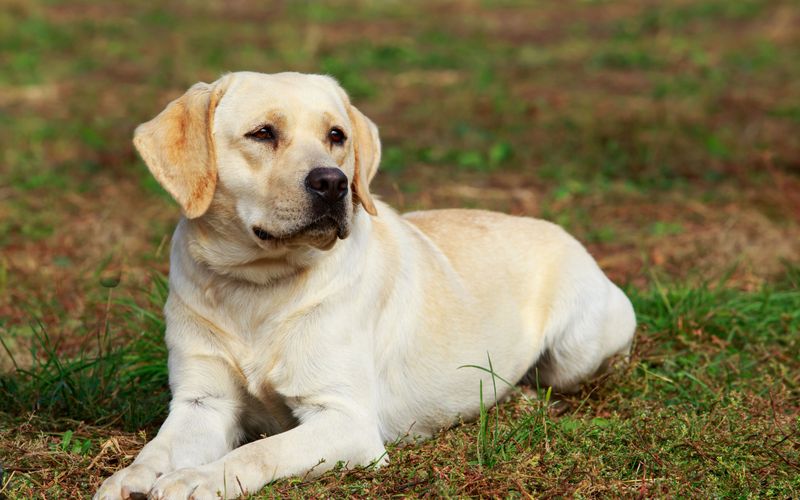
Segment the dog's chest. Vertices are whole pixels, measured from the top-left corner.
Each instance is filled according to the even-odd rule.
[[[354,335],[354,318],[358,316],[354,301],[332,300],[340,297],[340,283],[309,283],[305,286],[287,287],[287,290],[215,286],[205,293],[201,314],[211,316],[222,331],[216,336],[220,349],[241,379],[248,396],[269,404],[279,398],[293,409],[308,403],[331,387],[357,386],[353,380],[363,381],[366,377],[364,370],[370,365],[364,336]]]
[[[273,383],[275,377],[272,372],[275,368],[275,362],[269,354],[259,356],[250,350],[250,356],[243,355],[236,363],[239,372],[243,377],[247,395],[242,401],[242,420],[245,430],[249,435],[256,436],[265,434],[270,435],[285,431],[295,426],[297,421],[291,399],[286,397]]]
[[[285,357],[287,345],[274,335],[270,335],[270,331],[276,331],[277,327],[263,321],[253,321],[245,315],[241,315],[231,322],[232,330],[223,340],[224,349],[230,362],[243,380],[244,386],[251,395],[260,398],[264,392],[273,393],[279,378],[281,359]]]
[[[309,331],[310,327],[307,315],[252,317],[242,315],[236,323],[238,331],[230,337],[235,339],[227,349],[231,361],[244,380],[244,384],[249,394],[262,401],[273,400],[277,398],[290,400],[302,397],[316,386],[320,374],[313,369],[319,365],[317,357],[323,355],[319,348],[319,340],[315,341]]]

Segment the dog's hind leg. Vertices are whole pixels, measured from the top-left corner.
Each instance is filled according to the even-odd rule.
[[[553,326],[546,336],[546,348],[524,379],[526,383],[543,387],[551,386],[558,391],[567,393],[576,391],[581,383],[585,381],[604,368],[614,355],[627,355],[630,349],[636,325],[635,315],[630,301],[619,288],[606,279],[607,292],[601,296],[606,300],[579,300],[572,304],[572,311],[567,320]]]

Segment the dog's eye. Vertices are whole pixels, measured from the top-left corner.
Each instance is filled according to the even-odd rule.
[[[270,125],[266,125],[246,134],[246,137],[259,141],[266,142],[271,142],[277,140],[277,134],[274,128]]]
[[[337,127],[333,127],[328,133],[328,137],[332,144],[339,145],[343,144],[347,137],[341,129]]]

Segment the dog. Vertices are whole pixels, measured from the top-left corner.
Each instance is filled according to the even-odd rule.
[[[478,415],[482,399],[489,406],[507,395],[512,388],[493,379],[516,382],[534,375],[541,385],[569,392],[598,371],[611,357],[629,352],[637,321],[630,301],[605,275],[582,245],[557,226],[544,221],[477,210],[431,210],[399,215],[370,193],[369,185],[379,166],[381,149],[377,127],[355,107],[334,79],[324,75],[229,73],[212,84],[198,83],[135,131],[134,144],[153,175],[181,207],[183,215],[172,238],[169,295],[164,308],[171,399],[169,414],[155,438],[146,444],[132,464],[104,481],[94,499],[115,499],[148,496],[154,499],[234,498],[284,476],[316,476],[342,462],[348,467],[386,464],[385,442],[423,438]]]

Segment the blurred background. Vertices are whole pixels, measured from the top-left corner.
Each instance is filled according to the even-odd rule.
[[[562,225],[584,242],[613,279],[634,291],[658,286],[721,286],[747,291],[783,281],[788,263],[800,264],[800,5],[796,0],[344,1],[115,1],[3,0],[0,9],[0,336],[21,369],[36,361],[36,345],[56,356],[96,350],[110,330],[117,339],[135,338],[145,328],[159,347],[161,276],[168,271],[169,238],[180,211],[147,172],[131,145],[132,131],[197,81],[212,81],[228,70],[329,73],[340,81],[356,105],[380,126],[384,160],[371,189],[400,211],[441,207],[479,207],[544,218]],[[161,387],[159,406],[150,415],[127,417],[126,426],[135,429],[163,411],[163,366],[150,387]],[[29,407],[21,383],[11,376],[0,387],[19,401],[19,416]],[[49,365],[38,373],[57,373],[47,384],[64,388],[61,365]],[[97,395],[110,394],[92,375],[86,385]],[[63,408],[93,401],[76,391]],[[24,380],[34,397],[42,379],[35,374]],[[75,418],[100,419],[87,408],[74,410]],[[9,356],[0,355],[0,372],[13,368]],[[138,372],[129,379],[135,388],[148,373]],[[713,335],[704,347],[723,345]],[[694,325],[686,338],[698,338]],[[163,365],[163,346],[155,357]]]
[[[373,189],[399,210],[452,206],[489,208],[554,220],[583,240],[615,280],[642,286],[656,276],[663,280],[710,280],[729,274],[737,285],[749,287],[784,271],[781,259],[797,260],[800,255],[800,11],[797,2],[773,0],[627,1],[331,1],[327,2],[153,1],[80,2],[3,0],[0,23],[0,322],[10,332],[33,316],[60,321],[59,331],[97,315],[92,297],[104,272],[120,272],[123,288],[147,279],[149,269],[166,270],[168,238],[180,212],[153,180],[131,147],[132,130],[197,81],[212,81],[230,70],[318,72],[336,76],[358,106],[380,126],[384,159]]]
[[[554,220],[582,240],[616,281],[642,287],[654,280],[691,283],[722,279],[745,289],[775,278],[785,271],[782,262],[800,257],[800,5],[780,0],[623,1],[332,1],[324,2],[30,1],[4,0],[0,15],[0,326],[12,345],[35,316],[64,340],[63,349],[82,340],[70,333],[101,320],[106,291],[99,282],[119,279],[123,295],[147,282],[153,271],[167,272],[169,236],[180,212],[147,172],[131,145],[132,130],[197,81],[211,81],[232,70],[318,72],[336,76],[359,107],[381,127],[384,160],[372,189],[400,210],[453,206],[487,208]]]

